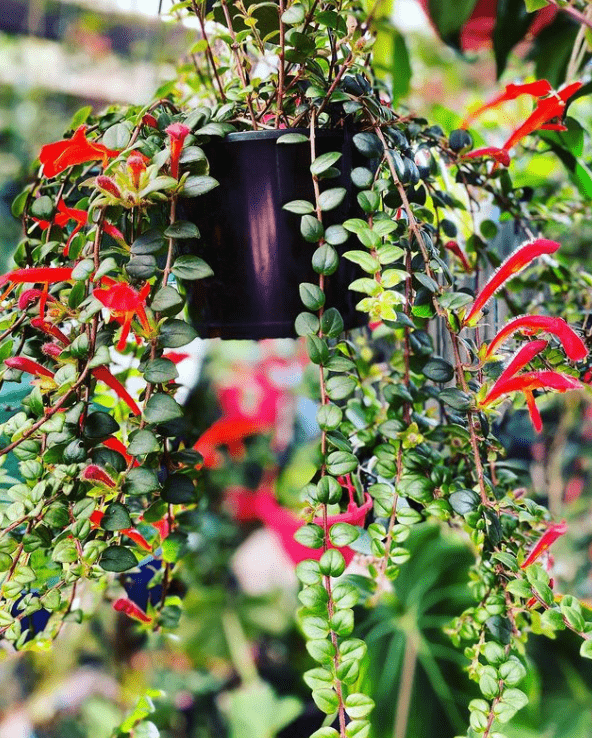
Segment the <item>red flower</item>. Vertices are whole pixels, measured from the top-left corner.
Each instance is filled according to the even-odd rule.
[[[535,545],[528,556],[522,564],[520,568],[524,569],[530,565],[560,537],[566,533],[567,529],[567,523],[563,519],[560,523],[550,524],[547,529]]]
[[[116,482],[100,467],[94,464],[90,464],[83,470],[81,475],[82,479],[89,481],[97,481],[111,488],[116,488]],[[97,516],[97,510],[92,514]],[[100,513],[101,519],[102,517],[102,513]]]
[[[524,137],[540,129],[555,130],[567,130],[561,123],[553,123],[554,119],[563,117],[564,112],[567,101],[573,95],[581,88],[583,83],[576,82],[565,87],[558,92],[553,92],[549,97],[539,100],[533,112],[522,125],[517,128],[505,143],[502,148],[508,151]]]
[[[534,399],[533,391],[539,389],[554,389],[560,392],[564,392],[582,388],[582,384],[571,376],[552,371],[535,371],[497,381],[480,405],[485,406],[504,395],[521,390],[525,395],[527,405],[534,428],[539,433],[542,429],[542,421]]]
[[[163,358],[168,359],[176,365],[185,359],[190,357],[190,353],[170,351],[165,354],[163,354]]]
[[[146,171],[146,162],[149,161],[146,157],[136,150],[127,158],[127,165],[132,175],[132,181],[137,191],[140,187],[140,180],[142,173]]]
[[[121,198],[121,192],[119,188],[115,182],[111,177],[104,175],[98,175],[95,180],[96,184],[100,189],[116,198]]]
[[[106,366],[100,366],[91,370],[92,375],[97,379],[102,382],[115,392],[121,400],[123,400],[128,406],[134,415],[138,416],[141,415],[141,411],[138,405],[127,391],[121,382],[108,370]]]
[[[31,374],[40,377],[47,377],[52,378],[55,376],[53,372],[31,359],[21,356],[15,356],[4,359],[4,363],[10,368]]]
[[[549,345],[546,340],[539,339],[527,343],[520,348],[515,354],[501,374],[497,381],[504,381],[513,376],[528,364],[536,356],[544,350]]]
[[[47,284],[73,280],[72,275],[73,267],[39,267],[33,268],[18,269],[0,276],[0,286],[9,283],[12,285],[19,283],[42,283]]]
[[[104,166],[110,158],[118,157],[119,151],[109,149],[102,144],[93,141],[89,141],[86,137],[86,126],[82,125],[76,131],[71,138],[48,144],[42,147],[39,157],[45,177],[52,178],[71,166],[96,160],[102,160]]]
[[[102,442],[104,446],[121,454],[125,459],[128,464],[131,462],[133,466],[139,466],[139,462],[133,457],[127,453],[127,449],[121,441],[113,437],[109,437],[104,441]]]
[[[462,322],[465,327],[475,320],[485,305],[508,279],[514,276],[540,255],[553,253],[560,247],[559,243],[545,239],[538,239],[524,243],[506,259],[486,284],[476,298],[470,310]]]
[[[147,624],[151,623],[153,619],[149,616],[135,603],[128,598],[122,598],[117,599],[112,605],[113,609],[119,612],[123,612],[131,618]]]
[[[66,346],[70,344],[70,340],[65,335],[58,327],[44,320],[44,317],[36,317],[31,320],[31,325],[35,328],[56,339]]]
[[[171,176],[178,180],[179,177],[179,161],[185,138],[190,133],[191,129],[182,123],[175,123],[168,126],[165,130],[169,135],[170,143],[170,162]]]
[[[114,282],[114,280],[104,278],[103,281],[111,285],[105,289],[101,288],[93,290],[93,296],[101,302],[110,312],[110,316],[119,322],[122,326],[121,335],[116,347],[119,352],[125,348],[127,338],[129,334],[132,320],[136,317],[145,331],[150,332],[150,326],[145,312],[146,298],[150,291],[150,286],[147,282],[142,289],[138,292],[125,282]]]
[[[473,270],[466,256],[456,241],[451,240],[444,243],[443,247],[448,250],[456,256],[461,262],[464,270],[468,273],[472,272]]]
[[[244,438],[263,432],[269,428],[268,424],[260,420],[236,417],[231,418],[221,418],[213,423],[200,437],[194,445],[194,449],[198,451],[204,458],[203,465],[207,468],[217,468],[222,464],[223,459],[220,453],[216,450],[218,446],[225,445],[232,457],[241,457],[244,452]]]
[[[506,324],[497,334],[488,346],[485,357],[489,357],[514,333],[521,331],[529,335],[542,331],[555,335],[560,341],[568,357],[574,361],[582,361],[588,354],[588,350],[581,339],[562,318],[537,315],[527,315],[517,317]]]
[[[483,158],[485,157],[494,159],[496,163],[508,167],[510,163],[510,155],[506,150],[495,147],[486,147],[480,149],[474,150],[462,155],[459,159],[464,160],[478,158]]]
[[[520,84],[508,84],[503,92],[475,110],[466,117],[461,124],[461,128],[468,128],[474,120],[486,111],[494,108],[507,101],[515,100],[522,95],[527,94],[537,98],[545,97],[551,93],[553,89],[551,85],[548,81],[543,79],[528,83]]]

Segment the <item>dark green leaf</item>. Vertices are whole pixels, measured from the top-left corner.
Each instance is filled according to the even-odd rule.
[[[200,233],[198,227],[193,223],[186,221],[177,221],[172,224],[164,231],[164,235],[169,238],[184,239],[199,238]]]
[[[158,384],[166,383],[166,382],[177,379],[178,375],[177,369],[174,363],[168,359],[164,358],[159,358],[148,362],[144,371],[144,377],[147,382]]]
[[[153,470],[143,467],[135,467],[128,472],[125,479],[124,488],[125,494],[136,495],[142,495],[151,493],[159,488],[158,478]]]
[[[444,360],[438,357],[432,357],[425,365],[422,371],[425,376],[433,381],[442,383],[450,381],[454,376],[454,370],[451,364]]]
[[[170,286],[165,286],[157,292],[150,306],[153,311],[165,315],[177,315],[185,304],[185,301],[176,289]]]
[[[161,494],[162,499],[171,504],[188,504],[196,501],[196,491],[194,483],[189,477],[182,474],[172,474],[165,480]]]
[[[182,320],[175,319],[171,319],[162,324],[158,341],[160,346],[168,348],[177,348],[185,345],[194,340],[197,336],[197,332],[190,326]]]
[[[114,545],[108,547],[102,554],[99,564],[104,570],[114,572],[121,572],[129,570],[137,565],[137,559],[131,550],[126,547],[118,545]]]
[[[114,531],[132,528],[132,522],[128,509],[122,504],[117,502],[113,502],[109,504],[101,521],[101,527],[105,530]]]
[[[142,255],[132,256],[125,266],[127,273],[135,280],[146,280],[152,277],[156,272],[157,265],[155,257],[150,254]]]
[[[325,304],[325,296],[322,290],[316,285],[312,283],[305,283],[307,282],[299,284],[299,289],[300,297],[305,307],[309,310],[317,311]]]
[[[132,456],[140,456],[160,450],[160,445],[157,438],[152,432],[145,429],[141,429],[131,434],[127,452]]]
[[[143,415],[147,422],[157,424],[164,423],[183,416],[183,411],[180,405],[169,395],[159,393],[152,395],[145,406]]]
[[[477,509],[481,501],[479,494],[472,490],[465,489],[454,492],[450,495],[449,501],[451,506],[455,512],[463,516]]]
[[[119,425],[109,413],[98,411],[89,414],[84,425],[84,435],[88,438],[94,440],[103,439],[119,430]]]
[[[131,247],[132,254],[137,255],[142,255],[155,254],[163,250],[166,246],[166,241],[161,231],[155,229],[151,229],[140,235],[133,243]]]
[[[198,197],[212,190],[219,185],[219,182],[211,176],[203,175],[197,175],[195,176],[189,176],[185,181],[181,196],[187,198]]]
[[[190,255],[184,255],[176,258],[172,268],[172,273],[178,278],[182,280],[199,280],[213,275],[213,271],[207,263],[199,257]]]

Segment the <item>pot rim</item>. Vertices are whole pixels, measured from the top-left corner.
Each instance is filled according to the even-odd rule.
[[[310,129],[306,127],[297,127],[295,128],[272,129],[252,131],[241,131],[229,133],[222,140],[233,143],[234,142],[265,140],[271,140],[276,139],[288,133],[301,133],[305,135],[309,134]],[[336,128],[332,129],[318,128],[315,131],[315,136],[323,138],[334,136],[342,137],[345,133],[344,128]]]

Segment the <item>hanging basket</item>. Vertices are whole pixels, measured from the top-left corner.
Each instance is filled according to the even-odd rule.
[[[210,173],[221,185],[203,196],[182,201],[183,218],[197,224],[201,238],[181,243],[184,251],[201,257],[213,268],[214,276],[185,284],[189,318],[202,337],[220,337],[226,339],[263,339],[295,336],[294,323],[296,317],[304,308],[299,296],[299,283],[304,282],[318,283],[318,276],[311,267],[311,258],[316,246],[305,241],[300,234],[300,216],[282,209],[291,200],[315,201],[310,169],[310,142],[286,144],[276,142],[283,134],[296,132],[308,135],[308,128],[233,133],[204,147],[210,163]],[[316,134],[316,155],[338,150],[343,154],[337,165],[342,175],[327,181],[329,187],[344,187],[348,193],[339,207],[323,214],[324,228],[358,214],[355,189],[351,181],[353,147],[349,132],[318,130]],[[340,309],[346,329],[363,324],[367,317],[355,310],[356,299],[347,287],[358,275],[356,266],[342,259],[338,271],[326,279],[326,304]],[[341,253],[349,248],[343,244],[336,247]]]

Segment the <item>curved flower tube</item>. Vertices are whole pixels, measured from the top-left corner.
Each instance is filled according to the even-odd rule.
[[[548,345],[548,341],[542,339],[538,339],[527,343],[520,348],[514,355],[499,377],[497,382],[504,381],[515,375],[519,371],[527,365],[531,360],[545,349]]]
[[[43,167],[43,173],[45,177],[52,178],[71,166],[96,160],[102,160],[104,166],[110,159],[119,155],[120,151],[108,149],[105,145],[86,139],[86,126],[82,125],[75,132],[71,138],[44,145],[39,153],[39,159]]]
[[[170,164],[171,176],[177,180],[179,177],[179,162],[181,153],[185,139],[191,131],[189,127],[181,123],[173,123],[164,130],[169,135],[170,143]]]
[[[249,436],[264,432],[269,429],[269,424],[261,420],[248,418],[232,417],[228,418],[223,417],[213,423],[200,437],[193,446],[204,458],[203,466],[207,468],[217,468],[223,463],[222,455],[217,451],[217,447],[223,445],[227,447],[231,457],[241,457],[244,452],[244,439]]]
[[[568,357],[573,361],[582,361],[588,354],[588,350],[580,337],[570,327],[563,318],[537,315],[524,315],[516,318],[507,323],[497,334],[490,343],[485,354],[485,358],[489,358],[502,344],[516,332],[521,331],[530,335],[542,331],[555,335],[560,341]]]
[[[460,127],[466,129],[472,124],[474,120],[488,110],[495,108],[507,101],[511,101],[516,99],[522,95],[529,95],[536,98],[544,97],[550,94],[553,89],[551,85],[547,80],[541,79],[529,83],[519,84],[515,84],[511,83],[506,86],[504,91],[466,116]]]
[[[517,249],[503,262],[483,288],[475,300],[468,313],[463,320],[463,326],[474,324],[478,315],[486,304],[508,279],[514,276],[528,265],[536,258],[544,254],[554,253],[561,245],[557,242],[545,239],[537,239],[524,243]]]
[[[118,321],[122,326],[121,334],[116,347],[118,351],[124,350],[131,327],[132,320],[137,317],[142,327],[147,332],[151,331],[145,311],[147,297],[150,291],[150,286],[147,282],[138,293],[127,282],[116,282],[109,280],[110,285],[106,288],[98,288],[93,291],[93,296],[101,302],[110,312],[110,317]]]
[[[147,624],[152,623],[153,619],[149,616],[138,605],[128,598],[120,597],[111,605],[115,611],[122,612],[131,618]]]
[[[33,360],[23,356],[15,356],[4,359],[4,363],[10,368],[28,373],[40,377],[48,377],[53,379],[54,373],[48,369]]]
[[[473,269],[468,260],[466,254],[462,250],[457,242],[453,240],[451,240],[444,243],[443,247],[449,251],[457,257],[461,261],[463,268],[465,272],[469,273],[473,271]]]
[[[542,429],[542,420],[534,399],[533,391],[539,389],[552,389],[562,392],[583,388],[582,382],[568,375],[553,371],[534,371],[497,381],[480,405],[485,406],[504,395],[521,390],[525,395],[527,405],[534,428],[539,434]]]
[[[152,547],[140,533],[136,528],[120,529],[118,533],[125,535],[136,543],[145,550],[150,552],[152,551]],[[95,510],[91,515],[89,519],[93,527],[96,528],[100,527],[104,515],[103,511]],[[92,477],[89,479],[94,480],[105,483],[101,478]],[[101,471],[99,466],[95,468]],[[104,471],[103,473],[108,477]]]
[[[465,160],[477,158],[491,158],[498,164],[508,167],[510,164],[510,155],[506,149],[495,147],[486,147],[481,149],[473,150],[460,156],[460,160]]]
[[[567,532],[567,525],[566,520],[562,520],[560,523],[550,524],[539,540],[537,542],[525,560],[520,566],[521,569],[525,569],[530,565],[556,541],[556,540]]]

